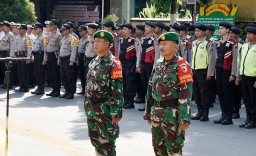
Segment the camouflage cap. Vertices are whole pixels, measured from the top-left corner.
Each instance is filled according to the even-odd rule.
[[[177,33],[173,32],[169,32],[162,34],[158,39],[158,43],[160,43],[162,41],[173,41],[177,43],[178,45],[179,41],[179,35]]]
[[[110,41],[108,42],[113,42],[114,41],[114,37],[113,36],[110,32],[104,30],[100,30],[96,32],[95,32],[93,36],[95,38],[100,38]]]

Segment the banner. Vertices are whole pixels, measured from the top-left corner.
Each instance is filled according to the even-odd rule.
[[[223,4],[215,4],[209,5],[207,4],[201,7],[200,8],[200,12],[198,18],[198,22],[200,22],[207,25],[212,25],[215,27],[215,31],[214,36],[218,38],[220,38],[220,36],[218,32],[219,30],[219,23],[222,22],[228,22],[234,25],[236,21],[238,10],[238,8],[236,4],[231,4],[227,5]]]

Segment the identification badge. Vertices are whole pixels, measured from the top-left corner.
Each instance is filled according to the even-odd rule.
[[[131,42],[131,39],[128,39],[128,42]]]
[[[152,40],[150,40],[149,39],[148,44],[152,44]]]
[[[226,47],[229,47],[230,45],[229,41],[227,44],[226,42]]]

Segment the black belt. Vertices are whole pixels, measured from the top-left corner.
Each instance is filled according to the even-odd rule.
[[[155,106],[165,108],[178,106],[178,98],[177,100],[163,101],[155,101],[154,99],[154,104]]]
[[[78,53],[79,56],[85,56],[85,53]]]
[[[21,51],[19,52],[15,52],[16,57],[27,57],[27,51]]]
[[[93,103],[103,103],[108,101],[109,99],[109,97],[105,97],[97,99],[91,98],[90,97],[90,101]]]
[[[42,51],[32,51],[32,54],[35,55],[43,55],[45,53]]]
[[[66,56],[64,56],[58,58],[62,61],[71,59],[70,58],[70,55]]]

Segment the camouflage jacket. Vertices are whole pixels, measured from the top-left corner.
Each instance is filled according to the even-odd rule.
[[[169,61],[165,61],[165,58],[160,58],[155,64],[149,81],[147,93],[147,101],[145,114],[143,119],[150,120],[152,113],[151,107],[157,107],[155,103],[160,102],[177,101],[178,121],[179,124],[190,124],[190,114],[191,110],[190,109],[192,90],[192,72],[190,67],[186,61],[182,58],[176,55]]]
[[[89,70],[87,76],[87,84],[85,88],[85,102],[84,104],[85,108],[85,112],[88,118],[100,117],[105,115],[113,117],[122,118],[123,94],[122,69],[120,61],[114,56],[110,52],[104,57],[100,57],[98,56],[91,61],[89,65]]]

